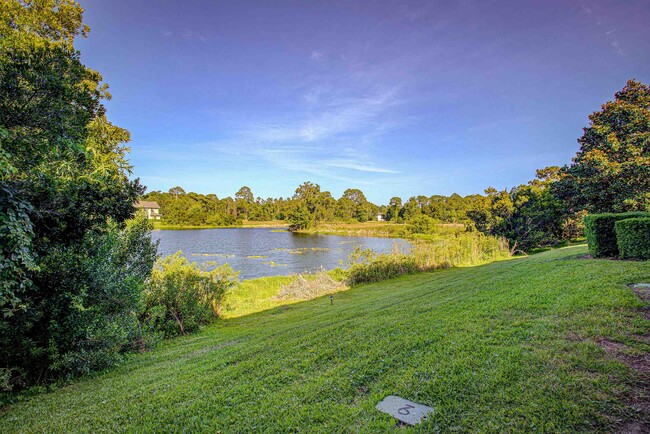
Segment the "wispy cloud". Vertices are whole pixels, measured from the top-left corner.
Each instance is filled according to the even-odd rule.
[[[165,37],[177,37],[181,39],[188,40],[198,40],[205,43],[209,40],[205,35],[199,32],[193,31],[185,31],[178,33],[176,33],[170,30],[159,30],[160,34]]]
[[[327,161],[323,163],[329,167],[335,167],[347,169],[364,172],[378,173],[397,174],[401,172],[392,170],[361,163],[353,160],[348,160],[336,159],[334,160]]]
[[[400,172],[389,167],[384,167],[375,160],[377,156],[372,154],[373,141],[389,130],[396,123],[391,120],[394,111],[402,102],[399,85],[368,88],[338,88],[318,84],[302,87],[296,97],[298,108],[290,114],[270,120],[264,119],[251,119],[237,126],[229,139],[213,143],[210,148],[226,153],[234,153],[243,158],[255,158],[260,159],[275,167],[358,184],[368,184],[372,182],[360,178],[365,174],[396,174]]]
[[[361,97],[336,97],[321,104],[316,114],[305,114],[298,120],[289,119],[273,122],[261,122],[252,124],[240,131],[240,137],[246,141],[277,142],[312,142],[326,140],[339,135],[360,131],[370,126],[373,121],[392,106],[400,103],[396,97],[397,88],[381,90],[373,95]]]
[[[319,50],[312,50],[310,56],[311,59],[318,62],[322,62],[322,61],[326,60],[326,56],[324,52]]]

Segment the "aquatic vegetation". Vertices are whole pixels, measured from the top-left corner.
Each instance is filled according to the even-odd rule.
[[[248,254],[247,259],[265,259],[266,257],[267,256],[259,255],[249,255]]]

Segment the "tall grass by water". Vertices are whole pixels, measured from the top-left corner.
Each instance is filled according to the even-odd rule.
[[[464,232],[434,241],[414,241],[409,251],[404,252],[396,245],[391,253],[383,254],[377,254],[368,250],[357,250],[350,258],[350,266],[347,281],[350,285],[382,281],[401,275],[432,271],[446,268],[479,265],[507,258],[511,255],[507,240],[472,232]]]

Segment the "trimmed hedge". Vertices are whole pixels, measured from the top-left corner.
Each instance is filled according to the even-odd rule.
[[[634,218],[650,218],[650,213],[644,212],[630,212],[626,213],[608,213],[587,215],[585,218],[585,234],[588,244],[589,252],[594,258],[603,257],[617,257],[619,253],[615,228],[615,224],[617,221]]]
[[[650,259],[650,218],[632,218],[615,222],[615,229],[620,257],[624,259],[631,258],[646,260]]]

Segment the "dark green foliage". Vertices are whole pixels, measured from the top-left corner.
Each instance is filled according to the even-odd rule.
[[[641,218],[650,216],[650,213],[640,212],[631,212],[627,213],[613,213],[593,214],[585,216],[585,236],[587,240],[589,248],[589,252],[594,258],[611,257],[616,257],[619,253],[615,229],[615,223],[620,220],[641,217]]]
[[[199,326],[208,322],[219,315],[221,308],[221,304],[226,293],[238,283],[237,278],[238,272],[233,271],[228,264],[209,270],[200,268],[194,263],[190,263],[179,253],[160,259],[156,264],[147,285],[145,293],[145,307],[142,316],[144,323],[148,324],[168,337],[185,334],[197,331]]]
[[[155,246],[151,245],[148,224],[140,219],[126,223],[134,214],[133,203],[145,191],[138,181],[129,180],[130,167],[126,158],[129,132],[113,125],[106,119],[102,99],[110,97],[100,75],[81,63],[80,54],[74,47],[75,36],[88,32],[81,22],[83,9],[73,1],[44,0],[37,2],[5,0],[0,3],[0,172],[0,363],[8,386],[23,386],[46,380],[54,375],[75,375],[110,365],[144,336],[136,321],[142,287],[155,256]]]
[[[411,220],[409,223],[409,231],[414,234],[429,234],[435,229],[436,221],[430,217],[425,215],[419,215]]]
[[[631,258],[645,260],[650,259],[650,218],[628,218],[630,219],[620,220],[615,222],[615,230],[618,248],[621,258],[626,259]]]
[[[564,202],[572,212],[584,210],[594,213],[636,211],[646,210],[650,204],[650,87],[634,80],[629,80],[624,88],[615,94],[615,99],[604,104],[601,111],[595,112],[589,116],[590,124],[584,131],[583,136],[578,140],[580,148],[571,165],[562,168],[561,179],[554,187],[555,194]]]
[[[537,171],[537,178],[526,185],[522,185],[509,190],[498,191],[491,187],[486,190],[487,200],[476,199],[474,206],[467,213],[473,221],[476,228],[483,233],[505,237],[510,243],[512,251],[529,251],[534,248],[555,245],[566,236],[565,231],[567,219],[562,210],[562,204],[552,195],[551,188],[557,180],[558,167],[552,167]]]
[[[138,322],[138,314],[142,307],[142,290],[156,256],[156,246],[151,244],[149,223],[142,214],[122,227],[113,222],[100,231],[89,232],[78,242],[65,245],[52,243],[50,252],[39,260],[40,270],[33,278],[35,290],[31,292],[26,307],[0,322],[0,359],[3,365],[14,369],[13,384],[19,386],[44,375],[78,375],[109,366],[120,360],[124,352],[145,347],[149,338],[147,330],[143,330]]]
[[[313,220],[312,216],[309,212],[306,207],[299,207],[289,216],[290,222],[289,230],[293,232],[310,228],[313,224]]]

